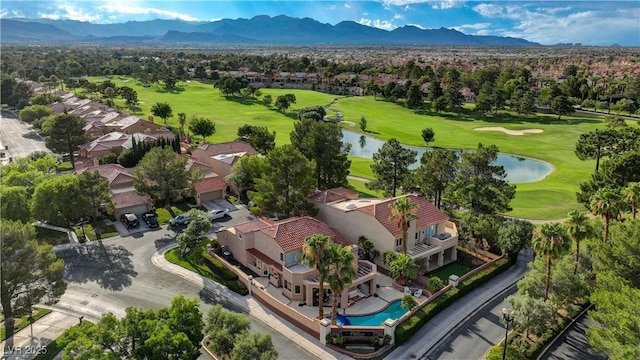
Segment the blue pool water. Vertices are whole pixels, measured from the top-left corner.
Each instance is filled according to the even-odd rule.
[[[408,311],[402,308],[400,299],[392,303],[385,309],[378,313],[370,315],[358,316],[346,316],[350,321],[352,326],[380,326],[388,319],[398,319]],[[339,316],[338,321],[338,325],[342,326],[344,325]]]

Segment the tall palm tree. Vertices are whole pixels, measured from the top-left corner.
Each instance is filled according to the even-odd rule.
[[[180,129],[180,136],[183,141],[184,141],[185,135],[184,128],[186,124],[187,120],[187,114],[182,112],[178,114]]]
[[[407,234],[409,226],[410,221],[418,219],[418,217],[413,213],[418,207],[418,203],[411,203],[408,197],[403,197],[398,199],[394,202],[389,205],[391,209],[392,213],[388,220],[395,221],[397,227],[401,230],[402,234],[402,249],[404,255],[407,251]]]
[[[398,279],[399,285],[406,285],[408,279],[413,278],[416,276],[418,266],[412,259],[409,255],[402,254],[398,256],[388,264],[390,269],[389,269],[391,274],[394,279]]]
[[[593,234],[593,230],[587,216],[582,212],[578,210],[573,210],[568,213],[568,218],[565,220],[564,225],[568,234],[573,240],[575,243],[575,264],[573,274],[575,275],[577,271],[579,259],[580,246],[580,242]]]
[[[603,242],[606,243],[608,239],[610,220],[618,218],[619,214],[620,214],[622,203],[620,192],[613,188],[607,186],[596,191],[590,198],[590,208],[593,214],[603,218],[604,224]]]
[[[551,270],[552,260],[560,255],[566,248],[567,244],[565,231],[563,226],[557,222],[553,224],[545,224],[534,231],[534,236],[532,242],[533,248],[536,254],[543,254],[546,258],[546,275],[544,297],[545,303],[548,299],[551,277]]]
[[[333,243],[330,248],[330,253],[328,265],[328,275],[327,279],[333,295],[332,320],[332,325],[337,325],[337,299],[344,289],[349,287],[358,274],[356,274],[355,263],[356,259],[349,247],[344,247]]]
[[[636,215],[638,211],[638,208],[640,204],[640,182],[629,182],[626,186],[622,191],[622,200],[630,206],[632,211],[632,215],[633,219],[636,219]]]
[[[307,238],[303,246],[303,253],[302,262],[314,268],[318,271],[319,287],[319,317],[324,318],[324,308],[323,304],[324,296],[324,283],[327,276],[327,268],[332,242],[331,238],[324,235],[316,234]]]

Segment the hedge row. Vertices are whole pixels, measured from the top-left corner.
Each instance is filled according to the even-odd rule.
[[[405,321],[396,328],[395,336],[396,344],[401,345],[414,335],[419,329],[436,315],[457,300],[482,284],[488,281],[513,265],[514,261],[507,258],[502,258],[490,266],[467,279],[461,282],[457,288],[452,288],[441,295],[437,298],[418,310]]]
[[[241,281],[236,273],[226,267],[220,260],[215,258],[205,251],[202,251],[202,263],[206,266],[215,274],[222,280],[223,284],[233,291],[241,295],[247,295],[249,292],[246,286],[243,281]]]

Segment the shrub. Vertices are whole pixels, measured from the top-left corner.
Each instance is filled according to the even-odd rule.
[[[484,359],[487,360],[501,360],[503,354],[504,348],[500,344],[495,346],[491,347]],[[521,353],[515,348],[511,346],[507,346],[506,355],[506,359],[513,360],[526,360],[525,356]]]

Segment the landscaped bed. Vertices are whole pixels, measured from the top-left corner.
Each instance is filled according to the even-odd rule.
[[[90,241],[94,241],[98,239],[98,235],[97,235],[95,230],[97,229],[100,234],[99,237],[101,239],[107,238],[119,235],[119,234],[115,226],[107,224],[102,221],[96,223],[95,227],[91,224],[84,224],[84,233],[88,237]],[[83,232],[81,226],[75,226],[74,230],[80,242],[83,242]]]
[[[69,238],[67,233],[42,227],[36,226],[36,240],[52,245],[58,245],[65,244],[69,243]]]
[[[28,314],[23,316],[14,318],[15,323],[14,330],[14,335],[21,330],[25,328],[30,325],[30,320]],[[34,323],[39,319],[48,314],[52,312],[52,310],[46,309],[37,308],[33,308],[33,321]],[[4,319],[0,325],[0,341],[4,341],[6,339],[6,335],[4,325],[4,321],[7,319]]]

